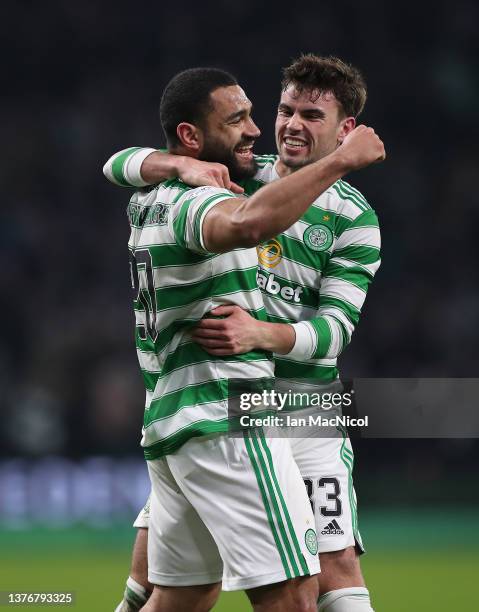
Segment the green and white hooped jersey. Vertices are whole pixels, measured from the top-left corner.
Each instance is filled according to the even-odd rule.
[[[193,436],[228,431],[227,397],[228,393],[228,378],[271,379],[273,372],[272,355],[261,351],[226,357],[211,356],[198,345],[191,341],[190,328],[215,306],[227,303],[237,304],[259,320],[268,320],[256,278],[257,256],[255,248],[241,249],[221,254],[210,253],[205,249],[202,236],[202,224],[206,214],[216,203],[235,196],[227,190],[210,187],[191,188],[176,178],[162,183],[147,192],[137,191],[131,199],[128,208],[131,233],[129,243],[136,324],[136,343],[138,357],[146,388],[146,400],[142,444],[147,459],[154,459],[174,451]]]
[[[360,192],[344,181],[339,180],[314,201],[304,215],[289,229],[258,247],[258,266],[257,279],[270,321],[282,323],[304,322],[301,332],[306,335],[305,349],[295,356],[275,355],[275,378],[303,378],[316,379],[325,384],[338,378],[337,357],[349,342],[360,315],[368,287],[380,265],[380,235],[377,216]],[[254,178],[244,183],[245,191],[249,196],[266,183],[279,179],[275,166],[279,156],[257,156],[258,171]]]

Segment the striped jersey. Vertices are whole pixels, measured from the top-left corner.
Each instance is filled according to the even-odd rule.
[[[175,451],[191,437],[228,431],[228,379],[270,380],[273,374],[272,354],[259,351],[224,357],[211,356],[191,340],[191,328],[212,309],[224,303],[237,304],[259,320],[267,320],[261,293],[257,285],[257,256],[255,248],[237,249],[228,253],[216,254],[206,251],[202,236],[202,224],[206,214],[218,202],[236,196],[227,190],[210,187],[191,188],[176,178],[162,183],[147,191],[137,191],[130,200],[128,214],[131,230],[129,244],[136,325],[136,347],[146,389],[146,400],[142,444],[147,459],[153,459]]]
[[[360,192],[343,180],[339,180],[317,198],[300,219],[287,230],[258,247],[258,260],[257,281],[262,293],[270,322],[287,323],[303,322],[310,339],[306,354],[299,357],[275,355],[275,378],[303,378],[316,379],[325,384],[338,378],[337,357],[349,342],[360,315],[368,287],[380,265],[380,235],[377,216]],[[249,196],[266,183],[279,179],[275,166],[279,156],[257,156],[258,170],[256,176],[243,184],[245,191]]]

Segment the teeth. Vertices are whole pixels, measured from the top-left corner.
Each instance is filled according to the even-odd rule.
[[[289,137],[286,137],[284,140],[285,143],[290,146],[294,146],[301,147],[306,145],[306,143],[304,141]]]

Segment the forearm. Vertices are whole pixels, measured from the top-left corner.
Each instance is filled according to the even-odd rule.
[[[144,160],[141,165],[140,171],[142,179],[148,184],[155,184],[162,181],[177,177],[181,174],[183,166],[188,158],[181,155],[172,154],[161,151],[153,151]]]
[[[251,230],[253,244],[257,244],[280,233],[295,223],[308,208],[314,200],[347,172],[347,168],[339,154],[334,153],[278,181],[273,182],[265,186],[251,197],[243,202],[236,212],[238,225],[246,224]]]

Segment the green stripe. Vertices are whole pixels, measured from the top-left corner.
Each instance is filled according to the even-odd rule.
[[[145,597],[141,597],[134,591],[130,588],[131,587],[126,586],[125,593],[125,599],[130,603],[137,607],[138,609],[146,603],[147,598]]]
[[[352,465],[351,458],[345,453],[350,450],[345,448],[347,437],[347,434],[343,427],[337,427],[337,430],[341,432],[343,439],[340,451],[340,456],[348,471],[348,494],[351,508],[353,531],[354,536],[360,543],[361,540],[358,529],[358,521],[356,504],[354,498],[352,478]]]
[[[330,257],[330,253],[324,252],[313,251],[305,246],[301,235],[301,238],[286,236],[285,234],[281,234],[276,238],[281,245],[283,258],[290,261],[301,264],[311,269],[311,270],[315,275],[322,270],[326,265]],[[271,271],[274,273],[274,267]]]
[[[341,257],[350,260],[356,261],[361,264],[366,265],[376,263],[380,258],[380,253],[379,248],[375,247],[367,246],[350,245],[342,249],[334,250],[334,257]]]
[[[230,427],[228,418],[215,421],[207,420],[199,421],[195,423],[178,430],[173,434],[149,446],[144,448],[144,455],[146,460],[153,460],[176,451],[191,438],[195,437],[217,433],[225,433],[229,431]]]
[[[316,332],[317,336],[317,341],[315,350],[313,353],[312,358],[319,359],[324,358],[330,348],[332,340],[332,334],[330,326],[327,320],[323,317],[319,317],[308,321],[308,322]]]
[[[177,246],[177,244],[166,244],[162,245],[142,246],[142,248],[148,248],[151,254],[153,268],[158,268],[174,266],[189,266],[203,263],[219,256],[219,254],[200,254]]]
[[[267,444],[262,430],[259,437],[264,450],[265,450],[273,480],[285,516],[296,553],[301,565],[303,571],[303,575],[309,575],[309,569],[303,556],[289,512],[288,508],[285,502],[275,471],[270,449]]]
[[[258,439],[252,436],[253,438],[252,442],[258,458],[262,474],[265,481],[276,518],[284,547],[285,547],[288,558],[293,570],[294,577],[299,577],[300,575],[298,566],[288,538],[285,526],[283,521],[274,489],[273,484],[269,475],[264,457],[259,446]]]
[[[351,225],[352,228],[366,227],[377,228],[379,227],[379,222],[376,214],[373,209],[369,208],[369,209],[365,211],[355,218]]]
[[[224,273],[195,282],[166,287],[159,287],[156,291],[156,297],[159,313],[167,309],[191,305],[195,302],[208,298],[242,292],[251,292],[257,290],[256,271],[256,266],[249,268],[230,270]],[[139,303],[137,310],[142,310]]]
[[[314,365],[286,360],[277,357],[275,360],[275,372],[276,378],[297,378],[301,379],[305,378],[320,379],[324,382],[329,382],[335,380],[338,375],[338,371],[336,365],[332,366]]]
[[[261,494],[264,506],[267,514],[268,520],[273,536],[274,540],[284,568],[287,579],[291,579],[292,577],[291,573],[284,550],[277,532],[267,495],[263,483],[260,470],[253,451],[249,437],[252,432],[246,431],[243,435],[246,448],[255,473],[256,478]]]
[[[186,238],[187,220],[187,216],[189,205],[194,201],[194,197],[187,199],[181,204],[180,209],[176,217],[173,222],[173,229],[176,241],[179,246],[186,248]]]
[[[348,282],[365,292],[366,292],[369,285],[372,279],[373,275],[362,268],[360,268],[353,266],[346,267],[335,263],[330,263],[324,274],[323,279],[334,278]]]
[[[149,409],[145,411],[144,420],[144,427],[147,428],[156,422],[172,416],[176,414],[186,407],[192,407],[215,402],[220,402],[228,398],[228,381],[225,377],[217,379],[188,385],[184,386],[180,389],[164,394],[159,398],[152,400]]]
[[[125,162],[129,157],[133,153],[141,149],[139,147],[133,147],[128,149],[122,153],[117,155],[112,164],[112,173],[114,178],[120,185],[125,186],[131,187],[132,186],[125,178],[123,172],[123,167]]]
[[[239,184],[243,187],[244,191],[247,196],[251,196],[266,184],[263,181],[252,178],[243,181]]]

